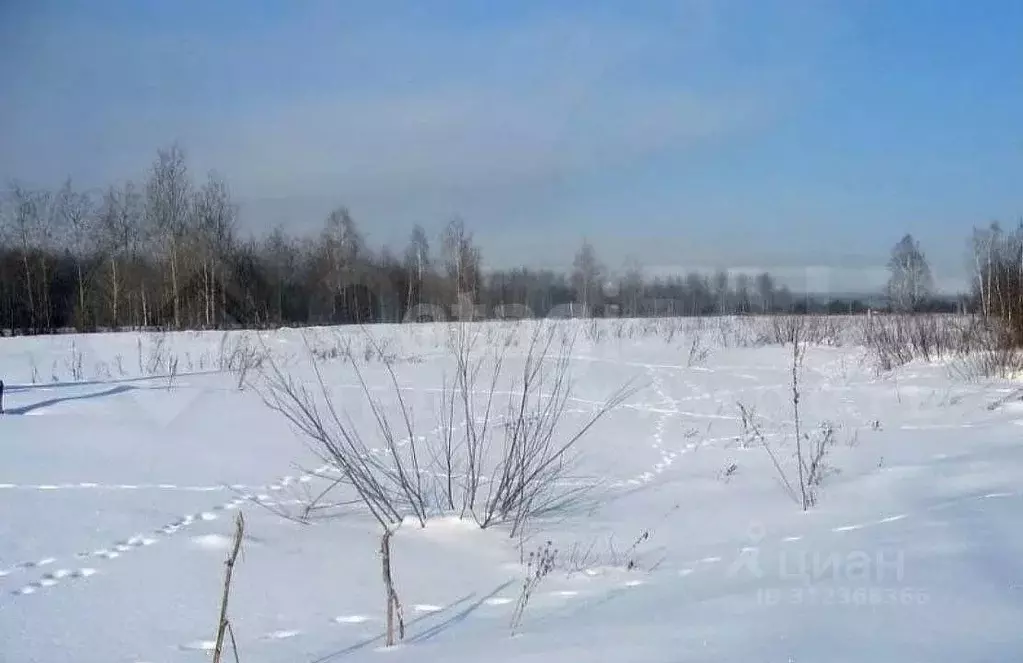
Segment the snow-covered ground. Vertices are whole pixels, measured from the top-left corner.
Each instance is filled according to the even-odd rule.
[[[630,380],[641,388],[582,438],[568,484],[593,486],[581,504],[533,522],[525,538],[438,513],[425,527],[403,524],[392,541],[394,573],[408,628],[404,642],[385,649],[378,524],[358,504],[308,525],[281,518],[330,481],[331,471],[259,396],[259,371],[250,371],[245,389],[223,359],[244,343],[273,352],[303,384],[313,385],[313,360],[340,406],[375,444],[366,401],[351,363],[336,349],[346,337],[370,387],[386,404],[394,401],[388,373],[360,330],[284,330],[262,333],[111,334],[0,339],[0,376],[6,383],[6,415],[0,418],[0,662],[164,663],[208,660],[216,629],[223,574],[237,511],[245,513],[246,533],[228,608],[242,662],[299,663],[367,660],[495,661],[1019,661],[1023,655],[1023,408],[1018,382],[964,379],[946,364],[912,364],[878,375],[864,350],[854,345],[810,346],[799,374],[801,425],[812,434],[829,421],[835,436],[817,506],[804,513],[787,495],[765,449],[744,432],[738,403],[755,410],[761,430],[788,472],[793,473],[792,346],[741,347],[708,326],[695,353],[691,323],[635,321],[623,335],[621,323],[557,323],[579,332],[571,360],[572,394],[562,424],[569,433],[618,387]],[[437,429],[437,404],[453,368],[446,325],[400,325],[371,328],[392,363],[425,445]],[[525,576],[523,557],[548,541],[558,550],[556,568],[535,588],[515,635],[509,625]],[[475,324],[486,344],[500,345],[513,325]],[[510,376],[521,361],[523,344],[506,349]]]

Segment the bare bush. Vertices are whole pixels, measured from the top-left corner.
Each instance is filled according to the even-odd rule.
[[[758,421],[754,410],[740,402],[739,405],[745,435],[749,441],[760,445],[768,454],[784,489],[791,499],[805,511],[819,502],[818,490],[826,478],[839,471],[828,463],[827,458],[835,443],[836,435],[834,426],[829,422],[822,422],[812,434],[800,433],[801,438],[798,443],[794,459],[797,465],[796,477],[792,478],[790,474],[791,470],[786,470],[774,449],[768,441]],[[736,464],[730,464],[722,474],[722,478],[731,477],[737,469]]]
[[[462,513],[471,515],[482,528],[500,522],[512,523],[512,536],[519,532],[528,519],[567,507],[585,492],[586,486],[569,487],[562,482],[573,463],[576,444],[601,418],[633,393],[628,385],[616,391],[589,416],[578,429],[564,437],[557,435],[570,395],[569,364],[574,337],[562,335],[559,353],[551,355],[559,326],[535,326],[526,350],[520,373],[515,377],[498,433],[493,425],[495,391],[505,363],[502,348],[494,352],[492,377],[478,390],[482,364],[474,360],[473,341],[460,330],[454,344],[457,370],[454,391],[450,397],[457,400],[464,418],[464,433],[459,461],[453,462],[450,421],[444,432],[444,464],[465,476],[462,492]],[[489,449],[500,439],[500,449],[494,458]],[[446,411],[451,412],[450,399]]]
[[[398,596],[393,581],[390,540],[395,530],[400,527],[406,514],[410,513],[425,527],[426,511],[416,455],[413,450],[410,466],[399,457],[397,436],[370,390],[357,366],[356,372],[366,398],[375,416],[379,434],[396,461],[393,467],[378,459],[367,445],[351,420],[343,420],[316,363],[312,362],[319,387],[320,399],[282,370],[279,364],[269,355],[264,373],[267,389],[261,393],[266,404],[286,417],[305,437],[312,452],[339,470],[340,476],[331,487],[346,485],[354,489],[360,503],[368,509],[381,527],[381,558],[387,617],[387,645],[394,645],[394,618],[398,617],[399,637],[404,638],[404,628]],[[410,420],[393,372],[391,371],[406,423],[411,427]]]
[[[387,363],[417,363],[422,359],[414,354],[402,354],[392,349],[393,343],[391,339],[385,339],[371,338],[368,334],[363,337],[361,348],[353,337],[347,333],[335,330],[325,338],[317,334],[312,340],[307,336],[305,340],[310,355],[317,360],[323,362],[334,360],[351,361],[362,361],[365,365],[372,362]]]
[[[84,379],[84,371],[83,364],[84,358],[83,354],[78,348],[76,343],[73,339],[70,344],[68,357],[65,360],[65,366],[72,380],[76,381],[80,381]]]
[[[693,367],[705,363],[710,354],[710,350],[704,344],[703,334],[698,330],[692,334],[687,359],[687,367]]]
[[[922,314],[875,315],[864,319],[860,327],[861,341],[872,357],[879,371],[888,371],[916,360],[928,362],[947,359],[952,360],[951,369],[961,377],[968,379],[983,377],[1011,377],[1023,369],[1023,353],[1014,345],[1001,320],[995,317]]]
[[[861,343],[870,351],[879,370],[886,371],[918,359],[929,361],[950,357],[960,357],[982,349],[993,340],[989,330],[978,319],[962,316],[927,314],[890,314],[865,317],[860,326]]]
[[[807,435],[807,453],[804,459],[804,474],[806,483],[809,489],[808,496],[811,507],[817,502],[816,488],[820,486],[827,476],[838,471],[827,464],[827,457],[829,450],[835,445],[835,429],[833,424],[829,422],[822,422],[812,436]]]
[[[110,380],[113,377],[110,371],[109,366],[106,362],[97,362],[94,367],[94,373],[98,379]]]
[[[952,373],[965,380],[975,380],[981,378],[1000,378],[1004,379],[1013,378],[1023,373],[1023,350],[1007,345],[975,351],[964,355],[951,364]]]
[[[342,417],[316,363],[311,362],[318,387],[318,393],[312,391],[285,371],[271,355],[262,367],[266,390],[261,390],[261,395],[268,406],[285,416],[303,435],[311,451],[324,462],[337,468],[341,475],[338,485],[347,485],[354,489],[359,498],[386,531],[393,523],[400,523],[406,514],[412,513],[425,525],[426,513],[419,489],[407,471],[407,462],[391,466],[376,457],[351,419]],[[359,368],[354,366],[365,398],[376,417],[377,433],[393,456],[400,459],[399,437],[384,415],[382,406],[373,396]],[[409,462],[417,469],[415,454]],[[401,398],[399,389],[395,392]]]
[[[627,548],[619,551],[613,536],[608,537],[606,544],[598,549],[596,538],[585,546],[575,543],[566,555],[562,555],[558,562],[558,568],[566,572],[570,576],[583,572],[591,572],[596,568],[610,568],[631,571],[641,568],[639,548],[651,538],[651,530],[644,530]]]
[[[252,343],[246,334],[238,336],[234,342],[230,342],[229,333],[225,332],[221,338],[217,362],[218,370],[233,373],[237,378],[237,388],[241,391],[244,387],[250,371],[259,368],[266,354],[264,349]]]
[[[825,345],[832,346],[841,345],[845,339],[842,332],[842,324],[849,322],[838,316],[816,315],[774,315],[756,319],[759,329],[755,345],[786,345],[797,342],[809,345]]]
[[[473,519],[482,529],[500,523],[509,523],[514,537],[529,519],[572,505],[588,488],[564,481],[574,463],[577,442],[607,413],[632,393],[627,384],[590,413],[579,428],[564,435],[560,429],[570,395],[569,366],[571,343],[564,341],[559,356],[552,353],[556,327],[541,325],[536,328],[524,355],[521,373],[515,376],[501,417],[497,400],[499,379],[504,373],[506,343],[487,344],[490,354],[480,352],[478,331],[470,331],[466,325],[458,325],[450,342],[455,361],[455,377],[441,389],[439,436],[419,436],[393,364],[383,363],[392,399],[389,407],[373,394],[358,361],[351,364],[372,420],[371,428],[361,427],[336,409],[335,402],[315,361],[311,362],[318,388],[313,391],[284,371],[272,356],[264,363],[264,402],[285,416],[303,435],[313,453],[340,471],[340,486],[349,485],[384,527],[410,517],[423,526],[431,515],[453,513]],[[375,454],[366,439],[373,436],[384,453]],[[485,368],[492,370],[489,377],[482,376]]]
[[[167,371],[170,356],[167,346],[167,335],[164,331],[156,335],[140,335],[137,340],[137,348],[139,376],[157,376]],[[148,342],[143,342],[144,336]]]

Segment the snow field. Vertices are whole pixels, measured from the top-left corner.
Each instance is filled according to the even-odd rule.
[[[357,504],[310,526],[282,519],[272,509],[294,512],[335,475],[251,389],[238,390],[236,376],[216,370],[222,335],[190,333],[154,338],[128,333],[72,337],[85,365],[109,367],[74,379],[60,372],[72,336],[0,341],[0,371],[9,387],[0,423],[0,659],[15,661],[196,661],[208,659],[235,512],[245,512],[246,533],[229,609],[243,661],[375,660],[382,655],[418,660],[730,660],[1009,660],[1023,645],[1023,537],[1018,526],[1023,494],[1022,406],[1010,381],[958,381],[944,365],[915,364],[878,376],[857,347],[810,347],[800,382],[803,429],[830,420],[837,432],[818,506],[803,514],[780,487],[768,455],[743,433],[739,402],[755,410],[767,440],[784,459],[792,454],[790,348],[710,346],[706,360],[689,366],[684,334],[668,342],[659,334],[577,341],[571,367],[574,386],[563,425],[567,431],[580,424],[613,389],[630,380],[643,387],[585,436],[566,486],[592,486],[588,499],[574,509],[535,522],[524,541],[439,513],[422,529],[404,524],[392,542],[395,578],[409,632],[403,644],[384,650],[377,526]],[[451,367],[441,324],[380,328],[423,438],[436,434],[436,398]],[[508,624],[524,578],[523,555],[550,540],[560,561],[532,595],[519,634],[511,637]],[[318,364],[335,398],[358,426],[368,426],[370,413],[346,360],[324,356]],[[257,336],[309,383],[301,331],[283,330]],[[375,395],[388,402],[387,373],[371,358],[363,369]],[[178,356],[178,375],[147,374],[148,358],[158,344],[164,361]],[[311,346],[330,348],[331,330],[313,330]],[[33,363],[59,373],[33,383]]]

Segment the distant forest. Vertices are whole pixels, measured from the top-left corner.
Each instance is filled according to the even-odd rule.
[[[690,273],[669,278],[647,279],[638,263],[612,277],[588,242],[582,242],[569,273],[533,269],[486,270],[484,257],[465,222],[455,218],[434,239],[420,226],[412,228],[407,245],[398,249],[369,247],[355,219],[342,207],[329,213],[320,232],[299,238],[277,228],[260,237],[242,237],[238,229],[238,211],[225,181],[215,173],[198,183],[190,176],[183,151],[176,146],[160,150],[142,183],[126,182],[97,193],[77,191],[70,180],[55,191],[29,188],[12,181],[0,200],[0,328],[9,333],[46,333],[71,329],[82,331],[127,328],[195,329],[387,322],[413,320],[521,317],[526,307],[534,316],[673,316],[790,313],[865,313],[867,301],[803,296],[780,286],[771,274]],[[916,244],[908,237],[893,250],[887,302],[900,308],[950,312],[973,306],[978,296],[962,299],[932,297],[929,269]]]

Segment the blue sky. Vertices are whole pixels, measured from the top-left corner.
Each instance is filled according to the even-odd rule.
[[[11,0],[0,3],[0,175],[50,187],[69,174],[84,187],[142,177],[158,146],[180,141],[198,178],[212,168],[224,173],[242,207],[244,226],[257,231],[279,222],[297,233],[315,229],[332,205],[347,204],[373,243],[402,244],[414,222],[435,231],[457,214],[475,231],[489,264],[567,267],[583,235],[612,269],[636,259],[652,273],[719,267],[774,270],[796,286],[841,290],[879,285],[889,248],[907,231],[919,238],[940,284],[953,288],[965,279],[965,245],[972,224],[1013,223],[1023,214],[1023,5],[1019,0],[701,0],[666,2],[263,2],[232,0],[213,2],[58,2]]]

